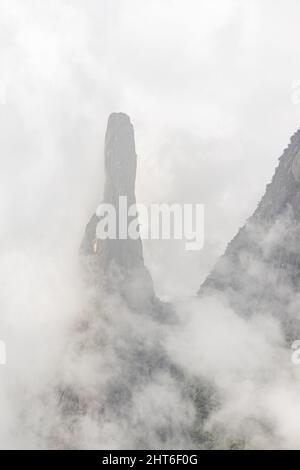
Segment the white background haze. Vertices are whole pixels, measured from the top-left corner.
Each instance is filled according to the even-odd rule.
[[[103,188],[103,141],[108,114],[123,111],[129,115],[134,126],[138,157],[137,200],[142,203],[204,203],[206,207],[205,246],[200,253],[184,251],[184,242],[144,241],[145,261],[153,277],[156,293],[163,298],[193,296],[228,243],[255,208],[277,165],[277,160],[300,123],[300,106],[292,103],[292,82],[300,79],[299,34],[300,3],[296,0],[83,0],[0,0],[0,79],[5,85],[5,100],[0,106],[0,338],[7,342],[7,366],[0,368],[0,447],[32,447],[45,444],[36,438],[34,430],[40,426],[44,412],[52,414],[51,404],[39,408],[35,402],[50,388],[69,339],[69,330],[84,308],[86,297],[80,280],[77,256],[85,225],[101,200]],[[290,365],[288,352],[282,350],[282,337],[278,325],[270,319],[255,319],[248,324],[214,300],[211,304],[179,304],[183,322],[179,331],[168,332],[167,350],[191,374],[213,378],[225,401],[224,406],[209,420],[208,427],[231,422],[234,436],[250,421],[248,446],[299,446],[299,424],[294,420],[299,408],[297,370]],[[192,415],[189,403],[179,405],[176,390],[167,378],[158,378],[136,401],[136,410],[145,409],[148,396],[158,392],[183,421]],[[114,446],[125,446],[126,425],[114,422],[97,441],[94,424],[84,424],[85,447],[109,446],[114,435]],[[272,423],[275,435],[255,426],[257,413]],[[23,418],[24,407],[33,420],[26,430],[16,431]],[[94,381],[83,366],[85,383]],[[110,364],[111,357],[106,350],[104,357]],[[180,446],[180,438],[170,444]],[[153,445],[160,445],[150,436]]]

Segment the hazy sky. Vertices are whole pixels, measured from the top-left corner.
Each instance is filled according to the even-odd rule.
[[[280,155],[300,123],[300,106],[292,103],[292,82],[300,78],[300,67],[298,54],[300,5],[298,0],[122,0],[0,0],[0,78],[6,85],[6,101],[0,107],[0,135],[1,161],[0,184],[1,252],[6,254],[17,247],[26,250],[30,247],[68,264],[76,253],[87,221],[101,199],[103,186],[103,140],[108,114],[116,110],[129,113],[135,128],[138,157],[137,194],[139,202],[197,202],[206,204],[206,243],[202,253],[185,252],[182,244],[145,242],[145,255],[160,296],[193,294],[228,242],[254,209],[272,175]]]
[[[43,440],[42,428],[53,425],[56,433],[57,387],[66,377],[76,388],[94,392],[96,397],[118,374],[130,354],[118,361],[119,340],[127,346],[127,338],[138,338],[146,348],[161,335],[170,357],[189,374],[213,380],[226,403],[212,419],[212,426],[240,437],[248,422],[250,429],[249,446],[299,447],[299,370],[290,362],[290,350],[282,351],[282,334],[276,321],[267,316],[244,320],[215,299],[175,301],[181,323],[167,331],[118,304],[113,298],[97,309],[92,322],[87,315],[91,306],[90,292],[83,285],[78,264],[78,252],[86,224],[102,199],[104,134],[109,113],[119,111],[129,114],[134,125],[138,158],[137,201],[147,203],[204,203],[206,208],[205,245],[201,252],[186,252],[181,242],[144,242],[145,257],[159,296],[175,298],[194,294],[230,240],[254,210],[274,172],[279,157],[300,124],[300,106],[292,103],[292,83],[300,79],[299,42],[300,1],[295,0],[0,0],[0,337],[7,345],[7,366],[0,368],[0,448],[37,446],[34,428],[39,429],[38,438]],[[144,390],[133,397],[132,422],[137,416],[153,433],[162,417],[189,420],[189,405],[181,402],[176,385],[165,376],[153,379],[152,375]],[[82,447],[100,447],[94,424],[110,449],[116,440],[128,449],[128,421],[91,423],[84,415]],[[91,325],[82,337],[77,321],[88,318]],[[260,424],[261,416],[263,424],[273,423],[276,442]],[[90,351],[89,344],[104,337],[104,346]],[[300,311],[297,296],[293,311]]]

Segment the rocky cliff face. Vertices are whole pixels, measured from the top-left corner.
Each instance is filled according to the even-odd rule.
[[[129,118],[125,113],[114,113],[109,116],[105,139],[105,174],[106,178],[104,192],[103,203],[112,205],[116,211],[116,239],[108,238],[104,240],[97,239],[96,233],[98,221],[102,218],[95,213],[87,225],[81,248],[81,252],[91,282],[104,284],[108,290],[115,290],[122,294],[129,302],[131,306],[135,305],[139,306],[154,299],[153,283],[149,273],[144,264],[142,243],[140,237],[133,239],[126,235],[123,239],[119,237],[120,220],[124,215],[119,206],[120,199],[125,197],[128,208],[136,203],[135,186],[137,159],[135,147],[134,130]],[[130,222],[136,217],[126,215],[125,226],[129,226]]]
[[[191,444],[191,430],[193,426],[193,400],[194,388],[187,384],[185,374],[172,361],[165,350],[164,339],[168,331],[169,321],[174,322],[175,314],[171,306],[160,301],[154,294],[151,278],[144,264],[141,239],[96,240],[96,230],[100,217],[94,214],[87,226],[81,248],[84,275],[88,284],[87,289],[88,302],[74,331],[72,343],[66,355],[64,369],[71,372],[62,377],[58,386],[58,420],[53,433],[50,437],[51,445],[56,448],[80,448],[89,436],[88,448],[101,448],[107,441],[125,448],[189,448]],[[103,202],[113,204],[119,217],[118,203],[120,196],[127,196],[128,205],[135,203],[136,157],[133,128],[128,116],[122,113],[113,114],[109,118],[105,140],[105,167],[106,179]],[[177,412],[182,402],[186,403],[191,416]],[[171,397],[169,405],[159,397],[166,393]],[[83,382],[79,371],[88,369]]]
[[[300,130],[291,139],[290,143],[281,157],[273,178],[256,210],[236,236],[229,244],[224,254],[199,290],[199,295],[205,295],[213,292],[225,297],[236,310],[243,315],[250,315],[254,313],[270,313],[280,319],[284,326],[288,337],[297,337],[300,332],[300,197]]]

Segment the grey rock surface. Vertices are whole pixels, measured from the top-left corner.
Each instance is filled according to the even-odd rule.
[[[153,285],[151,277],[144,263],[142,242],[139,236],[136,240],[129,238],[123,239],[111,239],[101,240],[96,237],[97,224],[101,218],[94,213],[87,226],[81,248],[81,254],[90,280],[95,283],[99,282],[104,283],[109,290],[116,290],[124,295],[131,305],[140,305],[146,302],[155,300]],[[119,203],[120,197],[127,197],[127,207],[136,204],[135,187],[137,160],[133,127],[128,116],[123,113],[113,113],[109,116],[105,139],[105,183],[103,203],[113,205],[116,211],[117,218],[116,233],[119,234]],[[135,218],[127,216],[127,226]]]
[[[285,149],[271,182],[267,187],[263,197],[254,213],[229,244],[224,254],[200,288],[198,295],[204,295],[212,293],[223,296],[241,315],[251,315],[255,313],[270,313],[280,319],[289,338],[296,337],[300,332],[300,311],[299,306],[300,278],[300,167],[300,130],[292,136],[289,146]]]
[[[88,365],[89,374],[85,383],[78,381],[76,374],[61,379],[58,389],[58,423],[50,444],[55,448],[80,448],[86,434],[85,422],[93,423],[97,448],[105,437],[106,428],[115,430],[109,441],[116,441],[125,448],[189,448],[192,442],[191,433],[194,426],[193,419],[182,414],[178,416],[177,403],[188,403],[187,408],[193,410],[193,390],[183,372],[170,358],[163,343],[170,322],[176,322],[176,315],[171,305],[163,303],[155,296],[151,277],[144,264],[141,239],[98,240],[95,248],[95,234],[99,218],[95,213],[87,225],[81,248],[81,255],[89,300],[86,308],[72,335],[74,339],[65,358],[67,371],[76,357],[76,363]],[[135,203],[136,154],[133,128],[128,116],[122,113],[114,113],[109,118],[105,140],[105,167],[106,179],[103,202],[113,204],[117,209],[119,196],[127,196],[129,205]],[[170,407],[159,400],[159,394],[168,389],[171,399]],[[151,402],[156,406],[156,411],[151,409]]]

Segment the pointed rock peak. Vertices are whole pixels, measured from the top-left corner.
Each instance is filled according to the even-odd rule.
[[[124,124],[129,124],[131,125],[130,117],[125,113],[121,112],[114,112],[110,114],[108,120],[108,127],[117,125],[118,126]]]
[[[135,186],[137,159],[135,147],[134,130],[129,117],[123,113],[113,113],[109,116],[105,139],[105,182],[103,203],[113,205],[116,213],[116,238],[97,239],[97,225],[102,218],[95,213],[87,225],[81,248],[82,255],[88,256],[89,271],[92,275],[93,282],[104,281],[109,287],[121,291],[132,304],[137,296],[144,298],[154,298],[152,279],[144,264],[142,241],[138,238],[130,238],[127,231],[127,237],[119,237],[119,220],[127,221],[127,229],[135,216],[130,216],[126,213],[121,212],[121,199],[127,198],[126,204],[127,208],[136,203],[135,192]]]
[[[129,204],[135,203],[135,186],[137,159],[135,147],[134,130],[129,117],[123,113],[113,113],[109,116],[105,139],[105,171],[106,177],[104,193],[104,202],[116,204],[119,196],[127,196]]]

